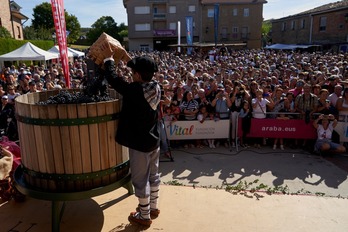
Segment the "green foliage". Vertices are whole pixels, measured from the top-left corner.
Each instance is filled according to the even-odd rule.
[[[91,29],[86,33],[89,42],[92,43],[98,39],[100,35],[104,32],[116,39],[121,43],[123,42],[123,37],[121,37],[119,33],[126,28],[127,28],[123,23],[119,26],[117,26],[117,24],[111,16],[103,16],[100,18],[93,24]]]
[[[20,40],[10,39],[0,38],[0,55],[8,53],[20,47],[25,44],[25,43],[30,42],[36,46],[44,50],[47,50],[51,48],[54,44],[54,42],[50,40],[46,41],[40,40]]]
[[[43,27],[40,27],[36,29],[32,26],[28,26],[24,28],[23,29],[24,39],[29,40],[53,40],[52,37],[52,29],[47,29]]]
[[[119,35],[121,38],[128,37],[128,30],[124,30],[120,31]]]
[[[52,35],[55,32],[54,23],[52,12],[51,4],[47,2],[43,2],[42,4],[36,6],[33,10],[34,11],[32,23],[32,28],[28,28],[24,33],[25,38],[32,39],[36,39],[53,40]],[[69,43],[73,43],[79,38],[81,26],[76,16],[72,15],[65,11],[66,30],[70,32],[67,39]]]
[[[262,35],[269,35],[269,32],[270,34],[272,28],[272,24],[271,21],[264,21],[262,24],[261,31]]]
[[[76,16],[68,14],[69,13],[65,12],[66,28],[69,32],[70,31],[68,38],[68,42],[69,44],[73,43],[79,38],[80,34],[81,26]]]
[[[36,6],[33,10],[34,13],[33,14],[32,26],[36,29],[43,28],[47,29],[51,29],[54,28],[54,24],[52,12],[51,4],[47,2],[43,2],[42,4]]]
[[[1,26],[0,27],[0,38],[12,38],[12,36],[10,32],[5,28]]]

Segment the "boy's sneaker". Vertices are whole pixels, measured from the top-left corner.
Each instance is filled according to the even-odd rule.
[[[273,150],[276,150],[277,146],[275,145],[273,145]]]
[[[128,218],[129,222],[134,223],[135,223],[145,226],[149,227],[151,225],[152,221],[151,219],[146,219],[142,218],[141,214],[139,213],[141,212],[131,212]]]

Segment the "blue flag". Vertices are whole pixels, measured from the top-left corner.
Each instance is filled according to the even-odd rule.
[[[217,44],[218,37],[218,33],[219,17],[219,4],[215,4],[214,7],[214,31],[215,47]]]
[[[192,47],[190,47],[188,46],[193,45],[193,17],[191,16],[187,16],[186,19],[186,24],[187,40],[187,46],[188,44],[187,53],[189,55],[191,55],[192,51]]]

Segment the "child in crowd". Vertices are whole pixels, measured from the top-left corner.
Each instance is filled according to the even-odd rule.
[[[279,141],[281,151],[282,150],[284,150],[284,143],[283,138],[275,138],[274,141],[273,149],[274,151],[277,147],[278,141]],[[279,111],[280,115],[279,113],[276,119],[283,120],[287,120],[291,119],[284,114],[285,110],[283,109]]]
[[[205,120],[209,120],[213,119],[214,115],[213,113],[209,113],[207,110],[207,106],[205,105],[200,105],[199,111],[197,117],[197,118],[200,123],[204,123]],[[215,148],[215,143],[214,145],[215,140],[213,139],[207,139],[207,141],[209,145],[210,148]],[[197,143],[197,147],[202,148],[204,147],[202,143],[202,140],[198,140]]]
[[[179,106],[178,106],[173,103],[171,103],[170,106],[172,115],[175,117],[175,120],[178,120],[181,112]]]
[[[176,121],[177,119],[175,115],[172,110],[172,107],[170,106],[165,106],[163,116],[163,120],[169,122]]]
[[[240,110],[239,117],[242,118],[242,136],[240,139],[240,146],[245,147],[249,146],[246,143],[246,135],[250,132],[251,120],[252,114],[251,116],[250,103],[246,100],[245,99],[242,103],[242,109]]]

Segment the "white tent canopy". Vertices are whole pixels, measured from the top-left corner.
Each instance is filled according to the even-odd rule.
[[[85,56],[85,53],[83,52],[78,51],[68,47],[68,57],[81,57]],[[59,47],[57,44],[55,47],[54,45],[51,49],[47,50],[50,52],[57,53],[59,56]]]
[[[44,61],[58,58],[58,55],[44,50],[36,46],[29,42],[27,42],[19,48],[13,51],[6,54],[1,55],[0,57],[0,61],[9,61],[28,60],[40,60]]]
[[[267,49],[285,50],[289,50],[302,49],[306,49],[310,47],[317,47],[320,45],[305,45],[289,44],[274,44],[264,47]]]
[[[74,49],[68,47],[68,51],[72,52],[74,55],[74,57],[84,57],[85,55],[85,53]]]
[[[54,46],[47,51],[50,52],[57,54],[59,57],[60,55],[59,50],[59,46],[57,45],[55,46]],[[74,54],[68,50],[68,57],[74,57]]]

